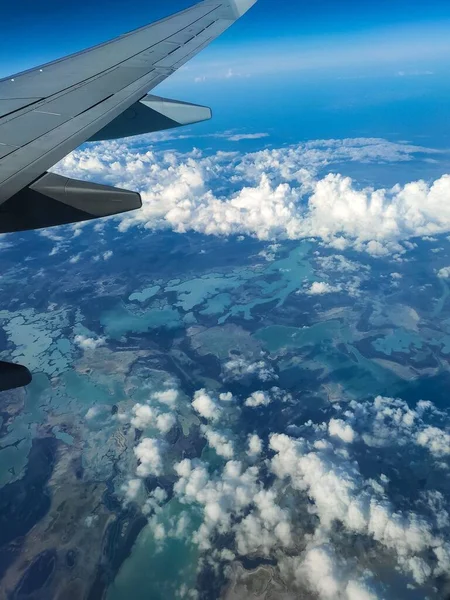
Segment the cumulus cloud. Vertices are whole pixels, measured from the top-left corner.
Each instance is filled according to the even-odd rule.
[[[131,410],[133,415],[130,422],[137,429],[143,430],[151,427],[155,427],[163,434],[168,433],[176,423],[176,417],[171,413],[160,413],[157,409],[146,404],[136,403]]]
[[[142,142],[106,142],[72,153],[57,166],[57,171],[76,177],[100,177],[106,182],[136,189],[143,194],[144,208],[121,217],[119,228],[125,230],[135,225],[151,228],[170,228],[181,233],[190,230],[213,235],[251,235],[263,240],[317,238],[337,248],[353,247],[376,256],[405,252],[405,241],[414,236],[427,236],[450,231],[450,209],[445,201],[450,191],[450,175],[445,175],[431,183],[418,181],[385,189],[358,186],[348,177],[336,173],[323,176],[319,173],[330,164],[348,161],[363,162],[395,162],[411,160],[418,152],[432,154],[433,150],[377,139],[356,139],[352,140],[322,140],[246,154],[220,152],[216,154],[160,152]],[[215,187],[231,191],[218,195]]]
[[[330,435],[339,438],[346,443],[352,443],[355,438],[355,432],[351,426],[340,419],[331,419],[328,424],[328,430]]]
[[[393,453],[396,447],[408,447],[408,457],[418,447],[426,448],[436,459],[448,454],[448,437],[442,429],[430,426],[427,422],[442,416],[429,402],[420,402],[414,410],[401,400],[379,397],[372,403],[351,403],[341,414],[339,419],[332,418],[325,427],[309,423],[300,438],[292,438],[284,434],[273,434],[270,438],[270,447],[275,453],[271,463],[272,472],[282,480],[289,479],[293,488],[307,494],[314,506],[314,510],[318,517],[322,534],[330,536],[335,522],[339,522],[352,533],[370,537],[387,551],[393,552],[401,569],[412,577],[417,585],[423,585],[432,575],[436,577],[450,568],[450,545],[442,528],[447,526],[446,519],[440,521],[413,510],[399,510],[388,497],[384,487],[387,478],[380,478],[380,483],[364,477],[355,455],[346,449],[356,438],[356,429],[360,440],[370,447],[387,447]],[[338,589],[335,576],[330,575],[329,590]],[[328,598],[326,590],[318,589],[320,597]],[[342,441],[346,446],[340,448]],[[353,586],[350,591],[358,588]]]
[[[311,542],[302,556],[284,557],[280,562],[280,569],[286,579],[294,581],[297,588],[315,591],[320,599],[329,600],[380,600],[385,596],[376,592],[374,584],[369,579],[369,573],[355,579],[355,574],[350,572],[347,563],[338,557],[335,550],[331,544],[319,539]]]
[[[276,492],[269,490],[263,490],[258,480],[259,470],[254,466],[245,469],[241,461],[228,461],[221,472],[211,477],[204,463],[186,459],[174,466],[179,478],[173,489],[182,503],[194,503],[202,507],[203,523],[194,535],[194,541],[204,550],[211,548],[213,533],[230,533],[234,535],[238,552],[244,555],[258,552],[267,556],[274,547],[292,545],[288,512],[278,505]]]
[[[448,429],[436,426],[444,420],[445,414],[440,411],[429,401],[419,401],[413,410],[406,402],[400,399],[387,398],[378,396],[371,405],[365,404],[349,403],[354,413],[349,413],[346,420],[351,424],[355,423],[362,432],[361,437],[366,444],[371,447],[388,447],[394,445],[405,446],[414,443],[425,449],[436,458],[440,458],[450,453],[450,437]]]
[[[437,272],[438,277],[444,279],[448,279],[450,276],[450,267],[444,267],[440,269],[439,268],[438,274]]]
[[[168,497],[167,492],[163,489],[157,486],[150,494],[147,498],[142,508],[143,514],[147,515],[153,512],[153,513],[157,514],[161,512],[161,506],[167,501]]]
[[[251,394],[244,402],[245,406],[254,408],[261,406],[268,406],[271,401],[270,395],[266,392],[260,391],[256,391]]]
[[[250,434],[248,437],[248,448],[247,453],[249,457],[253,458],[259,456],[262,452],[263,447],[263,443],[260,437],[256,434]]]
[[[408,585],[420,588],[430,584],[450,569],[450,517],[445,485],[441,490],[431,488],[431,482],[440,483],[430,472],[448,472],[445,460],[450,452],[448,416],[430,402],[420,401],[413,408],[401,399],[378,397],[371,401],[334,404],[325,422],[308,422],[295,427],[295,437],[279,432],[269,435],[269,460],[263,449],[266,441],[255,432],[242,439],[228,430],[220,431],[214,423],[226,408],[233,411],[232,396],[224,392],[219,400],[203,389],[194,394],[193,409],[210,422],[199,427],[210,447],[227,462],[223,466],[209,465],[201,460],[182,460],[173,466],[176,478],[173,490],[178,500],[200,514],[201,524],[187,535],[188,520],[180,524],[157,520],[167,496],[162,490],[162,498],[149,497],[144,506],[145,514],[152,514],[151,525],[161,541],[182,531],[207,554],[212,562],[234,560],[235,556],[265,556],[275,559],[283,580],[301,595],[316,594],[320,600],[376,600],[396,598],[395,586],[391,591],[388,564],[393,563]],[[140,489],[139,478],[163,473],[163,446],[159,440],[144,438],[134,450],[139,463],[136,478],[125,485],[123,490],[127,499],[136,498]],[[395,489],[395,477],[402,478],[411,465],[430,478],[430,484],[417,495],[413,485],[410,500]],[[258,392],[250,397],[282,400],[287,395],[277,387],[267,392]],[[228,541],[224,556],[216,550],[217,535],[224,535]],[[357,552],[352,550],[355,539],[359,542]],[[383,461],[377,452],[386,449]],[[241,460],[233,460],[242,448]]]
[[[149,406],[138,403],[132,408],[133,417],[131,419],[131,424],[136,428],[142,430],[150,426],[155,422],[157,415],[156,411]]]
[[[121,486],[122,491],[124,492],[125,498],[128,502],[136,499],[141,489],[142,485],[142,480],[137,478],[135,479],[131,479],[127,481],[127,483]]]
[[[203,514],[204,520],[195,540],[204,548],[210,548],[210,537],[217,527],[223,531],[229,531],[231,524],[231,517],[241,514],[252,502],[253,497],[259,489],[257,482],[258,470],[253,467],[245,471],[241,463],[237,461],[231,461],[227,462],[221,475],[211,479],[206,466],[202,462],[185,459],[174,466],[179,479],[174,486],[174,491],[184,503],[196,503],[203,507]]]
[[[266,259],[266,261],[271,262],[275,260],[277,251],[278,251],[281,246],[280,244],[269,244],[266,249],[262,250],[258,255]]]
[[[341,291],[346,293],[351,296],[356,297],[360,295],[360,290],[361,284],[369,278],[371,269],[370,266],[349,259],[340,254],[321,256],[318,250],[316,252],[316,273],[326,281],[319,282],[314,282],[308,291],[309,294],[338,292]],[[331,274],[333,278],[333,285],[329,284],[326,280]]]
[[[160,476],[163,472],[163,466],[162,453],[163,447],[160,441],[152,438],[143,438],[139,444],[134,449],[134,453],[136,457],[140,462],[136,470],[136,474],[140,477],[146,477],[150,475]]]
[[[176,423],[176,418],[173,414],[169,413],[165,413],[157,416],[156,421],[156,426],[161,433],[168,433]]]
[[[94,338],[83,335],[76,335],[74,340],[77,345],[84,350],[94,350],[101,346],[104,346],[106,342],[105,338],[102,337]]]
[[[239,554],[244,555],[250,555],[256,552],[268,556],[275,547],[280,546],[286,548],[292,545],[291,527],[288,511],[280,507],[277,501],[277,494],[272,490],[261,490],[253,497],[253,509],[236,527],[236,543]]]
[[[223,367],[226,379],[242,379],[248,377],[257,377],[260,381],[265,382],[278,379],[278,377],[270,364],[264,360],[259,360],[253,362],[243,358],[236,358],[238,359],[233,359],[224,363]]]
[[[428,449],[433,456],[437,457],[444,457],[450,455],[450,434],[437,427],[423,427],[417,434],[417,443],[422,446]]]
[[[159,391],[154,393],[152,397],[160,403],[165,404],[171,408],[174,408],[177,402],[179,394],[178,389],[170,388],[165,390]]]
[[[221,408],[215,399],[203,389],[195,392],[193,402],[192,400],[192,405],[194,409],[199,415],[208,420],[216,421],[220,418],[221,412]]]
[[[102,413],[102,409],[98,406],[92,406],[94,407],[90,407],[86,413],[85,418],[86,420],[90,421],[94,419]]]
[[[218,455],[223,457],[227,459],[232,459],[234,455],[233,443],[229,436],[214,430],[207,426],[202,426],[201,430],[208,442],[208,445],[215,450]]]
[[[341,290],[340,286],[333,286],[326,282],[321,282],[315,281],[317,282],[313,282],[309,289],[307,290],[307,294],[312,295],[322,295],[330,293],[337,292]]]
[[[356,272],[361,273],[361,271],[370,271],[370,266],[353,261],[340,254],[333,254],[335,255],[321,256],[317,257],[317,261],[323,271],[330,271],[334,273],[351,273]]]

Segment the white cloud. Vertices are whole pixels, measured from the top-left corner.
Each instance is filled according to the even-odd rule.
[[[280,244],[269,244],[266,249],[265,249],[258,253],[258,256],[260,256],[266,259],[266,261],[271,262],[275,260],[277,251],[281,248]]]
[[[310,295],[322,295],[330,293],[337,292],[341,290],[340,286],[333,286],[326,282],[319,282],[315,281],[317,282],[313,282],[309,289],[306,291]]]
[[[142,479],[129,479],[121,488],[125,495],[126,501],[131,501],[136,499],[142,487]]]
[[[75,264],[79,262],[81,258],[81,254],[80,253],[73,256],[69,259],[69,261],[71,264]]]
[[[208,445],[212,448],[214,448],[218,455],[223,457],[227,459],[232,459],[234,455],[234,450],[232,441],[228,436],[224,434],[214,430],[207,426],[202,426],[201,430],[208,442]]]
[[[400,399],[394,399],[377,396],[372,405],[349,403],[354,411],[355,423],[364,422],[364,430],[361,438],[369,447],[388,447],[394,445],[404,446],[414,443],[424,448],[434,457],[438,459],[450,453],[450,436],[448,430],[432,425],[427,421],[442,420],[444,415],[434,407],[432,403],[427,401],[419,401],[414,409],[410,408],[407,403]]]
[[[244,140],[252,140],[265,138],[270,136],[266,133],[254,133],[252,134],[234,134],[229,136],[228,139],[230,141],[236,141],[236,142]]]
[[[280,563],[280,568],[284,578],[293,580],[296,588],[315,592],[321,600],[381,600],[385,598],[384,594],[378,594],[369,580],[370,574],[367,572],[361,577],[351,572],[345,560],[337,556],[335,548],[328,541],[320,539],[313,539],[307,546],[305,553],[301,556],[283,557]]]
[[[353,261],[339,254],[327,256],[320,256],[317,260],[321,269],[335,273],[349,273],[356,272],[361,273],[361,271],[370,271],[370,266],[361,264],[361,263]]]
[[[271,397],[267,392],[259,391],[255,391],[247,398],[245,402],[245,406],[254,408],[261,406],[268,406],[271,401]]]
[[[394,162],[411,160],[417,152],[432,153],[429,149],[375,139],[319,140],[285,148],[269,149],[247,154],[221,153],[205,156],[198,152],[187,154],[154,151],[151,147],[134,149],[132,142],[106,142],[72,153],[58,165],[57,171],[76,177],[96,176],[100,172],[105,182],[140,190],[144,201],[143,209],[122,216],[119,228],[124,230],[136,224],[151,228],[170,228],[181,233],[190,230],[213,235],[251,235],[263,240],[280,238],[297,239],[315,237],[335,247],[342,248],[350,246],[377,256],[405,251],[405,242],[413,236],[426,236],[450,231],[450,208],[445,201],[450,192],[450,176],[445,175],[430,184],[421,180],[388,189],[375,189],[356,185],[350,178],[337,174],[318,176],[319,171],[331,164],[345,161],[366,162]],[[230,181],[236,190],[219,196],[214,189],[226,188]]]
[[[84,335],[76,335],[74,340],[77,345],[84,350],[94,350],[99,347],[104,346],[106,342],[104,338],[100,337],[98,338],[94,338],[88,337]]]
[[[421,446],[428,448],[432,455],[439,458],[450,455],[450,434],[437,427],[425,427],[417,433],[417,443]]]
[[[257,481],[258,471],[254,466],[244,471],[242,464],[236,460],[227,462],[221,475],[211,480],[206,466],[199,461],[192,461],[186,459],[175,465],[175,470],[179,478],[174,487],[175,492],[183,503],[196,503],[203,507],[203,523],[196,534],[195,539],[203,549],[210,548],[210,536],[217,528],[222,531],[229,531],[232,523],[232,516],[237,518],[250,505],[259,488]]]
[[[155,519],[151,519],[149,523],[153,533],[153,538],[158,542],[166,539],[166,530],[163,524],[162,523],[158,523]]]
[[[226,549],[230,556],[267,556],[276,559],[284,581],[301,595],[315,594],[322,600],[379,600],[396,597],[389,593],[389,575],[385,565],[394,561],[394,568],[416,587],[427,585],[450,568],[450,545],[446,539],[450,521],[445,494],[431,488],[423,491],[408,507],[406,497],[398,501],[398,491],[390,498],[391,480],[382,472],[385,467],[403,478],[403,456],[420,471],[446,469],[443,460],[450,452],[448,431],[443,424],[448,417],[429,402],[419,402],[413,409],[400,399],[377,397],[373,402],[355,402],[333,406],[334,415],[322,423],[308,422],[296,429],[296,438],[283,434],[271,434],[269,444],[273,457],[268,462],[262,452],[264,441],[257,433],[248,435],[242,461],[232,460],[242,442],[229,431],[219,431],[210,425],[202,425],[201,430],[211,448],[228,461],[222,469],[214,463],[214,470],[200,460],[183,460],[175,465],[176,480],[174,492],[180,502],[200,509],[201,525],[190,535],[201,550],[209,550],[211,560],[226,560],[213,553],[217,534],[226,534],[230,544]],[[141,462],[137,475],[162,474],[162,447],[154,440],[146,439],[134,450]],[[217,418],[219,401],[201,389],[194,397],[199,403],[197,407],[208,419]],[[267,477],[261,473],[269,466],[275,478],[266,490]],[[347,543],[356,534],[359,540],[357,554]],[[380,462],[377,448],[387,450],[389,460]],[[177,528],[164,522],[165,536],[170,537]],[[156,510],[159,504],[150,498],[148,512]],[[370,476],[364,474],[364,465],[371,460]],[[275,388],[269,395],[283,397],[283,391]],[[350,536],[336,535],[337,531],[346,531]],[[229,394],[227,398],[227,411],[236,406],[228,402]]]
[[[367,583],[350,580],[348,583],[345,591],[347,596],[348,600],[376,600],[381,597],[373,590],[368,587]]]
[[[234,534],[238,553],[245,555],[258,552],[268,556],[273,548],[290,546],[292,542],[289,514],[278,505],[276,492],[269,490],[263,490],[258,482],[258,469],[253,466],[245,469],[240,461],[228,461],[222,471],[210,477],[207,468],[202,462],[185,459],[174,467],[179,478],[174,487],[175,492],[182,503],[194,503],[202,507],[203,522],[192,538],[203,550],[210,549],[214,532]]]
[[[170,388],[165,390],[159,391],[154,393],[152,397],[157,401],[170,407],[170,408],[174,408],[177,402],[179,394],[178,389]]]
[[[328,278],[330,273],[332,274],[334,285],[323,282],[314,283],[309,290],[309,294],[320,293],[326,293],[342,291],[355,298],[361,294],[360,285],[369,278],[369,274],[371,270],[370,266],[359,263],[348,259],[341,254],[334,255],[322,256],[318,255],[316,260],[317,264],[316,272],[322,277]]]
[[[132,411],[134,415],[131,419],[131,424],[137,429],[143,430],[151,426],[155,423],[157,416],[157,412],[150,406],[138,403],[133,406]]]
[[[328,424],[328,430],[330,435],[334,436],[339,438],[346,443],[352,443],[355,439],[355,432],[351,426],[340,419],[331,419]]]
[[[199,415],[208,420],[216,421],[220,418],[221,412],[221,407],[217,403],[211,396],[203,389],[195,392],[193,402],[192,400],[192,405],[194,409]]]
[[[150,475],[160,476],[163,472],[162,449],[163,447],[160,441],[152,438],[143,438],[138,445],[134,449],[134,453],[136,457],[140,462],[136,470],[136,474],[140,477],[146,477]]]
[[[248,437],[248,449],[247,453],[249,457],[253,458],[258,456],[262,453],[263,445],[261,438],[256,434],[250,434]]]
[[[434,72],[429,70],[414,70],[408,71],[400,70],[402,71],[398,71],[396,75],[399,77],[424,76],[429,76],[434,74]]]
[[[236,543],[239,554],[244,555],[250,555],[256,552],[260,554],[268,556],[276,546],[289,547],[292,545],[291,527],[288,511],[282,508],[278,505],[276,492],[269,490],[260,490],[253,498],[254,509],[235,527],[236,533]]]
[[[450,567],[450,545],[442,528],[447,526],[447,516],[429,518],[417,510],[399,510],[386,495],[384,485],[388,480],[384,477],[378,482],[364,478],[355,454],[350,453],[350,446],[340,447],[339,442],[352,443],[358,430],[358,439],[370,447],[386,447],[393,456],[408,456],[418,464],[418,458],[412,459],[414,449],[424,448],[438,460],[449,453],[449,436],[443,429],[429,426],[428,421],[444,417],[428,402],[419,402],[414,410],[401,400],[377,397],[373,403],[350,403],[343,409],[337,408],[341,418],[332,418],[325,427],[306,423],[303,436],[295,439],[283,434],[273,434],[270,438],[270,447],[275,453],[271,463],[274,474],[282,480],[289,479],[293,488],[307,494],[312,502],[320,523],[319,529],[325,537],[330,536],[335,522],[339,522],[350,532],[370,537],[387,551],[394,553],[399,567],[419,585],[423,585],[432,574],[436,577]],[[337,585],[334,575],[330,579],[330,591]],[[356,584],[349,587],[353,597],[358,589]],[[321,597],[328,598],[326,590],[318,589]],[[436,462],[433,468],[440,469],[442,463]]]
[[[264,360],[261,360],[253,362],[243,358],[237,358],[226,362],[223,366],[224,371],[227,379],[242,379],[246,377],[255,377],[264,382],[278,379],[278,377],[274,371],[273,367]]]
[[[439,278],[446,279],[448,279],[450,276],[450,267],[444,267],[440,269],[437,274]]]
[[[89,408],[87,412],[86,411],[85,419],[89,421],[94,419],[101,414],[102,410],[99,406],[94,406]]]
[[[176,417],[171,413],[164,413],[158,415],[156,419],[156,426],[162,434],[168,433],[173,427],[176,423]]]
[[[143,514],[147,515],[153,512],[157,514],[161,512],[161,505],[165,503],[168,498],[167,492],[163,489],[157,486],[150,494],[147,498],[142,508]]]
[[[144,404],[137,403],[132,408],[133,416],[130,421],[133,427],[137,429],[144,430],[150,427],[155,427],[163,434],[168,433],[176,423],[176,417],[171,413],[161,413],[154,407]]]

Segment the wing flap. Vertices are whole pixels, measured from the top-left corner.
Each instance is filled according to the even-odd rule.
[[[1,99],[0,97],[0,117],[6,116],[34,103],[39,102],[43,98],[21,98]]]
[[[0,159],[6,156],[16,150],[17,150],[17,147],[9,146],[5,144],[1,144],[0,142]]]
[[[19,118],[10,120],[1,127],[0,132],[0,143],[12,146],[20,147],[39,137],[64,123],[67,119],[60,114],[37,111],[30,111]]]

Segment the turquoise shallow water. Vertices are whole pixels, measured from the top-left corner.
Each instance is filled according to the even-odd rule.
[[[341,328],[340,322],[335,320],[325,322],[316,324],[309,327],[299,328],[275,325],[259,330],[255,333],[255,337],[263,341],[270,352],[276,352],[282,348],[287,347],[296,347],[300,348],[307,345],[318,344],[326,340],[332,340],[339,332]]]
[[[140,292],[136,292],[132,294],[128,298],[130,302],[136,301],[140,303],[143,303],[155,296],[161,288],[157,285],[145,288]]]
[[[223,324],[229,319],[242,315],[245,320],[252,320],[252,310],[259,306],[276,301],[276,305],[279,309],[292,293],[302,288],[304,284],[311,281],[313,274],[313,270],[308,257],[311,246],[310,242],[303,242],[289,252],[288,256],[272,262],[260,272],[253,275],[254,279],[253,284],[261,290],[253,294],[254,298],[245,303],[235,303],[230,310],[219,319],[218,323]],[[273,277],[277,278],[273,281],[266,280]]]
[[[128,333],[144,333],[153,329],[161,327],[170,328],[175,328],[181,325],[181,320],[180,315],[176,309],[169,308],[149,310],[140,315],[133,313],[123,305],[120,305],[109,311],[104,312],[101,317],[101,323],[107,335],[111,338],[116,340]]]
[[[191,536],[202,521],[191,514],[188,529],[177,534],[177,521],[185,512],[186,508],[174,499],[164,506],[163,510],[158,515],[158,525],[163,525],[156,533],[151,524],[145,527],[140,534],[134,546],[132,555],[125,561],[113,583],[108,590],[106,600],[124,600],[129,598],[135,600],[171,600],[177,598],[179,592],[183,587],[186,591],[195,588],[197,573],[196,567],[199,556],[198,547],[191,542]]]
[[[209,315],[213,315],[222,314],[232,303],[232,299],[230,295],[226,293],[222,293],[217,295],[208,301],[207,308],[200,311],[200,314],[208,316]]]
[[[390,334],[382,338],[378,338],[372,342],[373,347],[378,351],[390,356],[394,352],[400,352],[404,353],[409,351],[412,347],[419,350],[423,347],[423,340],[418,333],[399,328],[394,331]]]
[[[23,410],[7,427],[7,433],[1,438],[0,467],[0,486],[13,481],[21,477],[26,466],[29,452],[31,448],[33,438],[36,436],[37,426],[43,422],[45,418],[45,412],[41,409],[42,395],[49,386],[48,378],[42,374],[37,374],[33,379],[32,383],[28,387]]]
[[[167,286],[165,289],[166,292],[176,292],[178,298],[177,305],[187,312],[202,304],[209,298],[224,290],[236,288],[239,284],[239,278],[235,276],[226,277],[219,274],[212,273],[210,275],[186,281],[185,282]]]

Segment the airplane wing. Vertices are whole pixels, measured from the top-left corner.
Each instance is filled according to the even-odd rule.
[[[46,171],[83,142],[123,137],[156,131],[209,119],[212,115],[209,108],[147,95],[155,87],[221,34],[246,12],[257,0],[206,0],[186,10],[95,47],[4,79],[0,80],[0,233],[52,226],[116,214],[141,207],[139,193],[83,181],[73,180]]]

